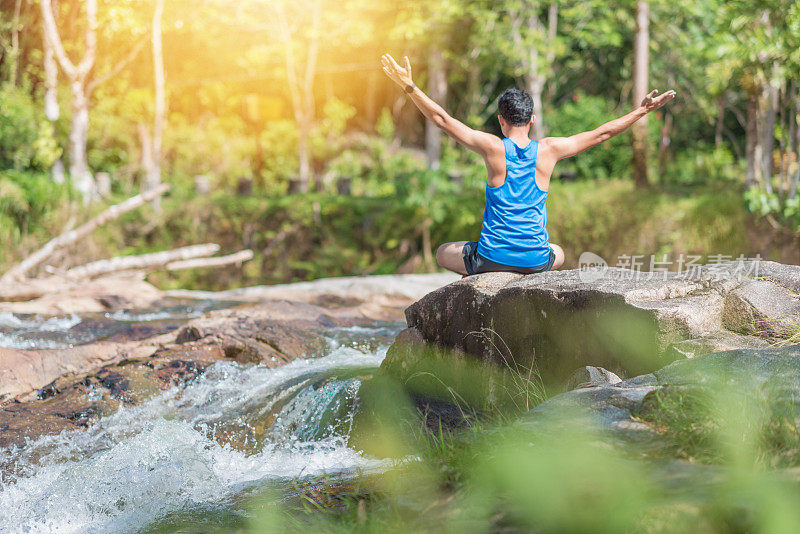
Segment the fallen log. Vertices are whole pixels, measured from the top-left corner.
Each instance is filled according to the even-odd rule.
[[[188,260],[194,258],[203,258],[214,254],[219,251],[220,246],[212,243],[182,247],[177,249],[139,255],[122,256],[96,261],[67,270],[65,276],[73,279],[90,278],[114,272],[130,270],[142,270],[155,269],[180,260]]]
[[[209,258],[198,258],[171,262],[166,265],[166,270],[171,271],[199,268],[214,267],[230,264],[240,264],[253,258],[253,250],[247,249],[229,255]]]
[[[97,228],[119,217],[123,214],[133,210],[148,202],[160,196],[169,190],[169,185],[164,184],[150,191],[145,192],[130,198],[117,205],[112,206],[87,222],[75,229],[61,234],[47,243],[41,248],[30,255],[17,265],[5,273],[0,279],[0,284],[8,284],[25,278],[29,271],[40,264],[60,249],[70,245],[87,236]]]

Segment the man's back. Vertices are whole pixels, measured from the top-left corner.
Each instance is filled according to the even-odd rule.
[[[539,145],[538,141],[529,141],[526,146],[520,147],[510,139],[503,139],[506,174],[504,183],[499,187],[486,186],[486,204],[483,220],[483,226],[477,248],[478,254],[498,264],[521,267],[535,267],[547,263],[550,251],[548,234],[546,228],[546,204],[547,192],[539,187],[535,178]]]

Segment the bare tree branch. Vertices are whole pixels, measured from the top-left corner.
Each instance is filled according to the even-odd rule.
[[[65,276],[73,279],[90,278],[115,272],[131,270],[150,270],[164,266],[172,262],[210,256],[219,251],[219,245],[212,243],[182,247],[177,249],[139,255],[123,256],[100,260],[66,270]]]
[[[94,65],[97,49],[97,0],[86,0],[87,23],[86,36],[85,35],[86,45],[86,49],[83,57],[77,68],[80,78],[85,79]]]
[[[113,68],[104,75],[90,81],[87,85],[87,95],[91,95],[95,89],[115,77],[137,57],[149,39],[149,35],[145,35],[130,49],[128,55],[115,64]]]
[[[67,55],[63,46],[54,17],[52,7],[51,0],[41,0],[40,4],[42,13],[44,33],[51,45],[62,68],[70,79],[78,78],[78,69],[72,62]]]
[[[53,239],[3,275],[0,279],[0,284],[12,283],[25,277],[28,272],[51,256],[58,250],[74,243],[87,236],[97,228],[117,218],[123,214],[133,210],[161,195],[169,189],[169,185],[164,184],[159,188],[134,196],[119,204],[112,206],[103,212],[77,228],[62,234]]]
[[[171,262],[166,265],[166,270],[171,271],[199,268],[216,267],[231,264],[239,264],[252,259],[254,255],[252,250],[247,249],[229,255],[209,258],[198,258]]]

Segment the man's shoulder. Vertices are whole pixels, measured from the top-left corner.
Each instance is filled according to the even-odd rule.
[[[539,140],[538,152],[540,156],[544,155],[548,155],[558,148],[558,143],[562,141],[565,138],[553,137],[546,137]]]
[[[505,152],[505,148],[503,140],[499,137],[493,134],[485,132],[481,132],[484,134],[483,143],[488,154],[489,153],[496,153]]]

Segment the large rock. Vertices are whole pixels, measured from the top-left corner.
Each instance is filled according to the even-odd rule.
[[[428,294],[406,310],[407,326],[415,331],[412,336],[437,347],[449,349],[504,366],[527,369],[535,366],[545,379],[562,381],[576,369],[587,365],[602,366],[625,376],[650,372],[678,358],[693,357],[710,351],[765,347],[777,340],[790,338],[800,330],[800,267],[753,261],[725,263],[696,268],[682,273],[638,273],[637,277],[629,270],[610,268],[602,274],[576,270],[557,271],[525,276],[511,273],[490,273],[468,277]],[[387,357],[386,368],[401,368],[397,361],[407,356],[397,349]]]

